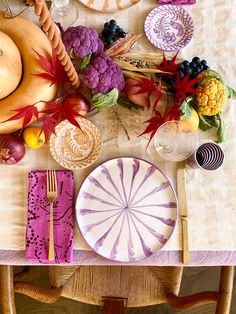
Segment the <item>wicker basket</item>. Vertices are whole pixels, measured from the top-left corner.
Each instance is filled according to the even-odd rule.
[[[51,43],[53,48],[54,48],[60,62],[63,66],[72,85],[76,88],[78,87],[80,83],[78,74],[75,69],[73,64],[68,54],[67,53],[63,43],[59,34],[58,33],[56,26],[52,19],[45,0],[27,0],[26,3],[34,6],[35,13],[39,18],[43,31],[45,32]]]

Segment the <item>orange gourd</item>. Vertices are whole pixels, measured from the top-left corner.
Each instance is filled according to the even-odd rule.
[[[0,99],[5,97],[15,90],[19,83],[22,75],[22,69],[21,56],[19,51],[17,47],[14,43],[11,38],[4,33],[0,31]]]
[[[11,133],[21,128],[22,124],[22,120],[10,121],[5,123],[1,123],[3,121],[10,118],[14,113],[12,110],[16,110],[29,105],[37,103],[37,107],[42,110],[45,106],[45,103],[40,101],[50,101],[55,97],[57,90],[57,86],[55,85],[50,86],[51,82],[45,79],[33,75],[33,74],[40,73],[45,71],[42,66],[34,50],[49,59],[51,55],[52,49],[51,45],[46,35],[38,26],[28,19],[19,16],[12,18],[5,18],[5,13],[0,11],[0,30],[9,36],[13,41],[19,50],[21,55],[23,70],[22,77],[20,83],[14,91],[8,96],[0,100],[0,129],[0,134]]]

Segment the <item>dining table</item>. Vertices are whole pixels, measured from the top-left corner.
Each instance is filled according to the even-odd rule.
[[[222,111],[225,120],[226,138],[220,145],[224,152],[225,156],[223,165],[216,170],[211,171],[192,167],[186,163],[185,172],[185,187],[188,217],[188,239],[190,259],[188,266],[207,266],[236,265],[236,169],[235,165],[236,155],[236,101],[229,99]],[[41,263],[29,261],[26,257],[26,236],[28,181],[28,174],[31,170],[50,169],[63,169],[52,157],[46,144],[42,148],[36,149],[26,148],[26,154],[22,161],[14,165],[0,165],[0,265],[37,265]],[[196,56],[207,61],[210,67],[222,75],[229,86],[236,88],[236,27],[236,7],[231,0],[196,0],[196,4],[186,5],[181,5],[191,15],[194,25],[193,37],[187,45],[179,51],[178,59],[189,60]],[[143,122],[152,116],[150,111],[136,111],[118,107],[100,112],[95,115],[88,115],[88,119],[95,123],[101,131],[103,142],[103,147],[100,157],[89,167],[79,170],[74,170],[75,190],[75,201],[82,183],[86,176],[101,163],[113,158],[124,156],[140,158],[152,163],[164,173],[170,181],[176,192],[176,185],[178,162],[171,162],[160,160],[152,141],[147,148],[148,136],[138,136],[145,127]],[[131,32],[142,35],[133,49],[134,52],[163,53],[149,42],[144,32],[144,22],[146,17],[151,10],[160,5],[157,0],[140,0],[134,5],[126,9],[113,12],[99,12],[85,6],[78,0],[70,0],[77,11],[77,19],[72,26],[82,25],[96,28],[99,33],[102,29],[105,22],[114,19],[127,32]],[[179,217],[172,235],[168,241],[161,249],[144,259],[127,263],[107,259],[99,255],[91,249],[82,236],[74,214],[74,248],[72,265],[135,265],[176,266],[183,265],[182,256],[182,234],[181,221]],[[24,1],[18,0],[8,0],[11,9],[16,15],[24,9],[21,15],[40,25],[32,7],[25,7]],[[213,142],[216,138],[215,130],[209,130],[205,132],[198,130],[200,141],[209,140]],[[7,10],[1,1],[0,6],[1,11]],[[70,20],[70,10],[64,18]],[[174,56],[174,52],[168,54]]]

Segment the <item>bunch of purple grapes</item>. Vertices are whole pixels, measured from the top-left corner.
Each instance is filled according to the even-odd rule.
[[[186,60],[180,65],[177,71],[178,74],[181,80],[182,79],[187,75],[190,74],[189,78],[191,79],[195,79],[201,72],[206,70],[210,68],[208,66],[206,60],[202,60],[198,57],[194,57],[191,62],[190,62]]]
[[[101,34],[102,34],[103,40],[108,46],[110,46],[118,40],[118,39],[123,38],[127,35],[126,34],[123,30],[116,22],[113,18],[112,20],[104,24],[104,28]]]

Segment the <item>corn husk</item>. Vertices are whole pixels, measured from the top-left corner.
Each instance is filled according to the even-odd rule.
[[[125,77],[131,78],[135,78],[147,76],[154,75],[158,73],[168,73],[161,70],[157,69],[156,65],[161,63],[163,59],[162,54],[160,53],[150,53],[138,52],[136,53],[130,53],[124,54],[121,56],[117,56],[114,60],[121,68]]]
[[[151,53],[143,52],[139,52],[133,53],[135,52],[132,52],[124,54],[120,57],[125,58],[133,60],[139,60],[143,62],[153,66],[155,64],[159,64],[162,62],[163,58],[163,54],[161,52]],[[115,59],[115,60],[119,59],[119,56]]]
[[[142,37],[142,34],[136,35],[132,33],[128,33],[124,39],[119,39],[115,44],[105,51],[105,55],[106,53],[109,57],[114,58],[119,55],[122,55],[128,52],[134,48],[134,46],[139,39],[140,38]]]

